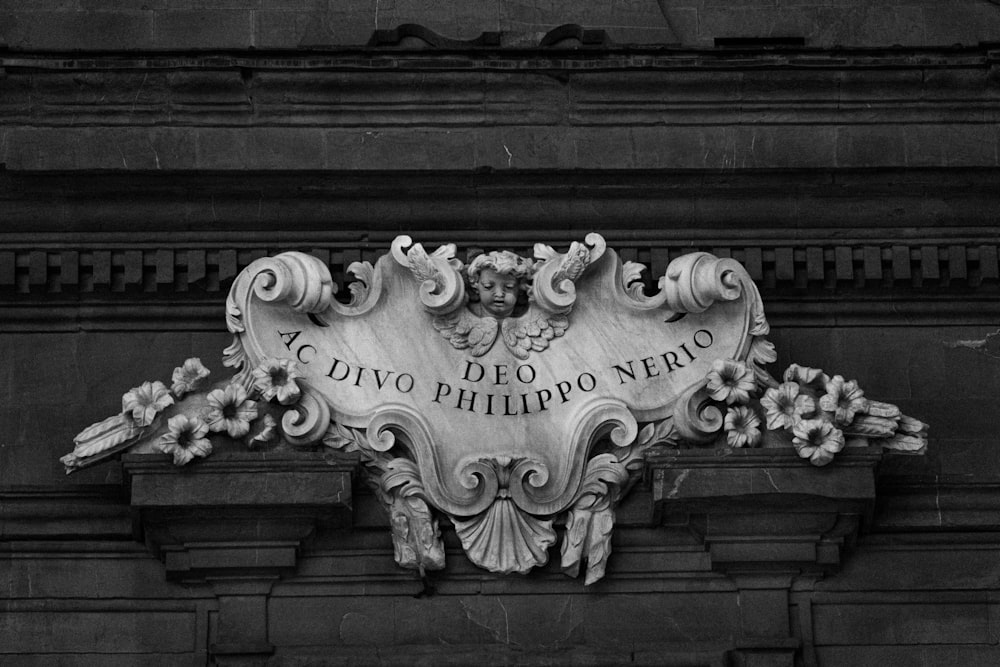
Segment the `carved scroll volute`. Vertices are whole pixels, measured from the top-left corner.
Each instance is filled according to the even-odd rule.
[[[305,445],[317,442],[323,436],[330,424],[331,416],[330,408],[325,399],[305,381],[299,379],[298,383],[301,390],[301,396],[298,402],[282,416],[281,425],[287,440],[294,445]]]
[[[557,254],[551,247],[536,243],[534,252],[536,259],[545,261],[536,272],[532,286],[531,299],[545,310],[555,313],[566,313],[572,308],[576,300],[576,289],[574,283],[588,266],[602,256],[606,249],[606,243],[599,234],[591,233],[585,239],[585,244],[573,242],[566,254]]]
[[[679,257],[671,262],[665,274],[658,282],[663,293],[667,307],[676,312],[687,313],[699,313],[706,310],[717,301],[731,301],[737,299],[743,293],[742,274],[746,273],[744,268],[735,260],[718,258],[707,253],[692,253]]]
[[[436,507],[449,514],[458,515],[468,515],[482,512],[491,504],[499,489],[499,482],[495,473],[489,464],[477,458],[460,463],[452,475],[443,476],[438,468],[430,427],[424,416],[412,408],[401,404],[386,404],[376,411],[368,425],[368,436],[373,448],[379,451],[387,451],[398,442],[409,451],[410,457],[418,462],[428,498]]]
[[[446,314],[465,304],[466,298],[464,281],[460,272],[462,266],[461,262],[454,258],[456,246],[452,243],[440,247],[431,254],[426,253],[421,244],[412,244],[412,239],[408,236],[399,236],[392,242],[391,251],[394,258],[399,264],[409,269],[421,283],[419,291],[420,298],[427,311],[435,315]]]
[[[714,439],[723,425],[725,417],[724,413],[712,400],[704,385],[696,385],[683,394],[675,403],[673,412],[675,428],[680,436],[688,442],[699,444],[708,442]]]
[[[638,433],[638,424],[628,407],[620,400],[603,397],[595,397],[581,407],[578,418],[567,447],[572,454],[573,460],[567,467],[571,476],[561,492],[544,494],[544,488],[549,479],[547,470],[537,464],[530,464],[526,462],[515,471],[510,488],[510,494],[518,506],[532,514],[543,515],[555,514],[568,508],[577,498],[587,459],[595,443],[606,435],[616,447],[623,447],[634,441]]]
[[[315,313],[324,311],[329,307],[334,289],[333,281],[328,268],[322,261],[310,255],[298,252],[286,252],[275,257],[258,260],[248,267],[247,272],[256,279],[254,283],[254,292],[262,300],[268,302],[285,302],[293,309],[299,312]]]
[[[226,301],[226,321],[228,330],[234,335],[233,343],[224,351],[223,362],[225,366],[237,369],[234,380],[249,388],[251,369],[262,360],[262,355],[253,349],[252,340],[245,335],[245,310],[249,305],[251,292],[265,302],[287,302],[295,311],[309,313],[320,313],[330,308],[335,287],[327,265],[317,258],[298,252],[287,252],[273,257],[256,260],[240,273],[234,282]]]

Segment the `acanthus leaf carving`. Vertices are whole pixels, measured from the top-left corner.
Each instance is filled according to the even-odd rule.
[[[365,432],[330,423],[321,443],[334,449],[359,453],[368,473],[365,478],[388,512],[394,548],[394,557],[398,565],[407,569],[438,570],[445,568],[445,554],[438,523],[427,503],[419,471],[415,463],[409,459],[392,456],[389,451],[396,440],[391,437],[376,438],[374,444]]]
[[[589,585],[603,578],[611,551],[611,538],[615,517],[614,508],[619,498],[621,490],[629,479],[628,471],[613,454],[601,454],[589,460],[581,492],[572,507],[567,511],[565,536],[562,545],[562,568],[571,578],[578,576],[582,560],[586,557],[587,565],[585,584]]]

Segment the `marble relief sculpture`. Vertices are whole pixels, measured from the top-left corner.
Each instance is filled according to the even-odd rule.
[[[598,234],[591,234],[562,253],[538,243],[531,259],[498,250],[462,263],[451,244],[429,253],[404,235],[377,264],[352,263],[351,301],[339,302],[327,265],[297,251],[255,261],[237,277],[226,304],[227,324],[235,339],[222,359],[233,375],[213,384],[199,359],[189,359],[175,370],[170,388],[161,382],[145,382],[123,395],[122,412],[83,430],[63,462],[69,472],[126,451],[167,453],[178,466],[211,454],[220,443],[253,449],[326,447],[356,454],[367,470],[367,482],[387,510],[398,565],[422,571],[446,566],[437,517],[448,515],[468,557],[479,566],[498,573],[526,572],[546,563],[562,524],[561,566],[573,577],[586,565],[586,584],[602,578],[609,558],[617,503],[641,477],[647,452],[678,447],[787,447],[815,466],[830,465],[845,447],[870,446],[921,454],[927,445],[927,426],[892,405],[868,398],[856,381],[794,363],[776,380],[763,367],[776,359],[758,290],[739,263],[698,252],[671,261],[654,295],[644,294],[639,263],[621,262]]]

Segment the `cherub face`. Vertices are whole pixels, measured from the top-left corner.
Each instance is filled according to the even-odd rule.
[[[480,272],[476,286],[482,307],[488,314],[498,319],[507,317],[512,313],[517,300],[520,284],[518,279],[510,275],[501,274],[492,269],[486,268]]]

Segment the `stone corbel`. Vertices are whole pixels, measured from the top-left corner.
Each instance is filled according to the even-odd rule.
[[[817,576],[837,571],[846,550],[872,516],[876,497],[876,471],[883,455],[880,447],[849,447],[827,466],[818,469],[795,453],[782,449],[673,450],[647,456],[656,522],[684,523],[702,539],[714,569],[725,573],[738,589],[740,616],[738,643],[728,657],[735,666],[792,667],[802,642],[793,636],[788,601],[793,581],[802,574]]]
[[[267,597],[274,582],[295,571],[301,546],[322,525],[351,524],[352,476],[357,464],[353,456],[327,452],[226,452],[191,467],[176,467],[168,455],[136,454],[123,456],[123,467],[137,535],[142,537],[152,552],[165,563],[166,578],[183,583],[211,585],[218,600],[218,622],[211,650],[217,665],[274,652],[267,636]]]
[[[825,572],[838,570],[845,546],[849,546],[872,515],[876,494],[876,469],[883,455],[880,447],[847,447],[831,464],[818,469],[792,451],[777,448],[709,450],[681,449],[651,454],[647,457],[654,505],[661,519],[684,520],[703,540],[715,570],[726,571],[789,569]]]

